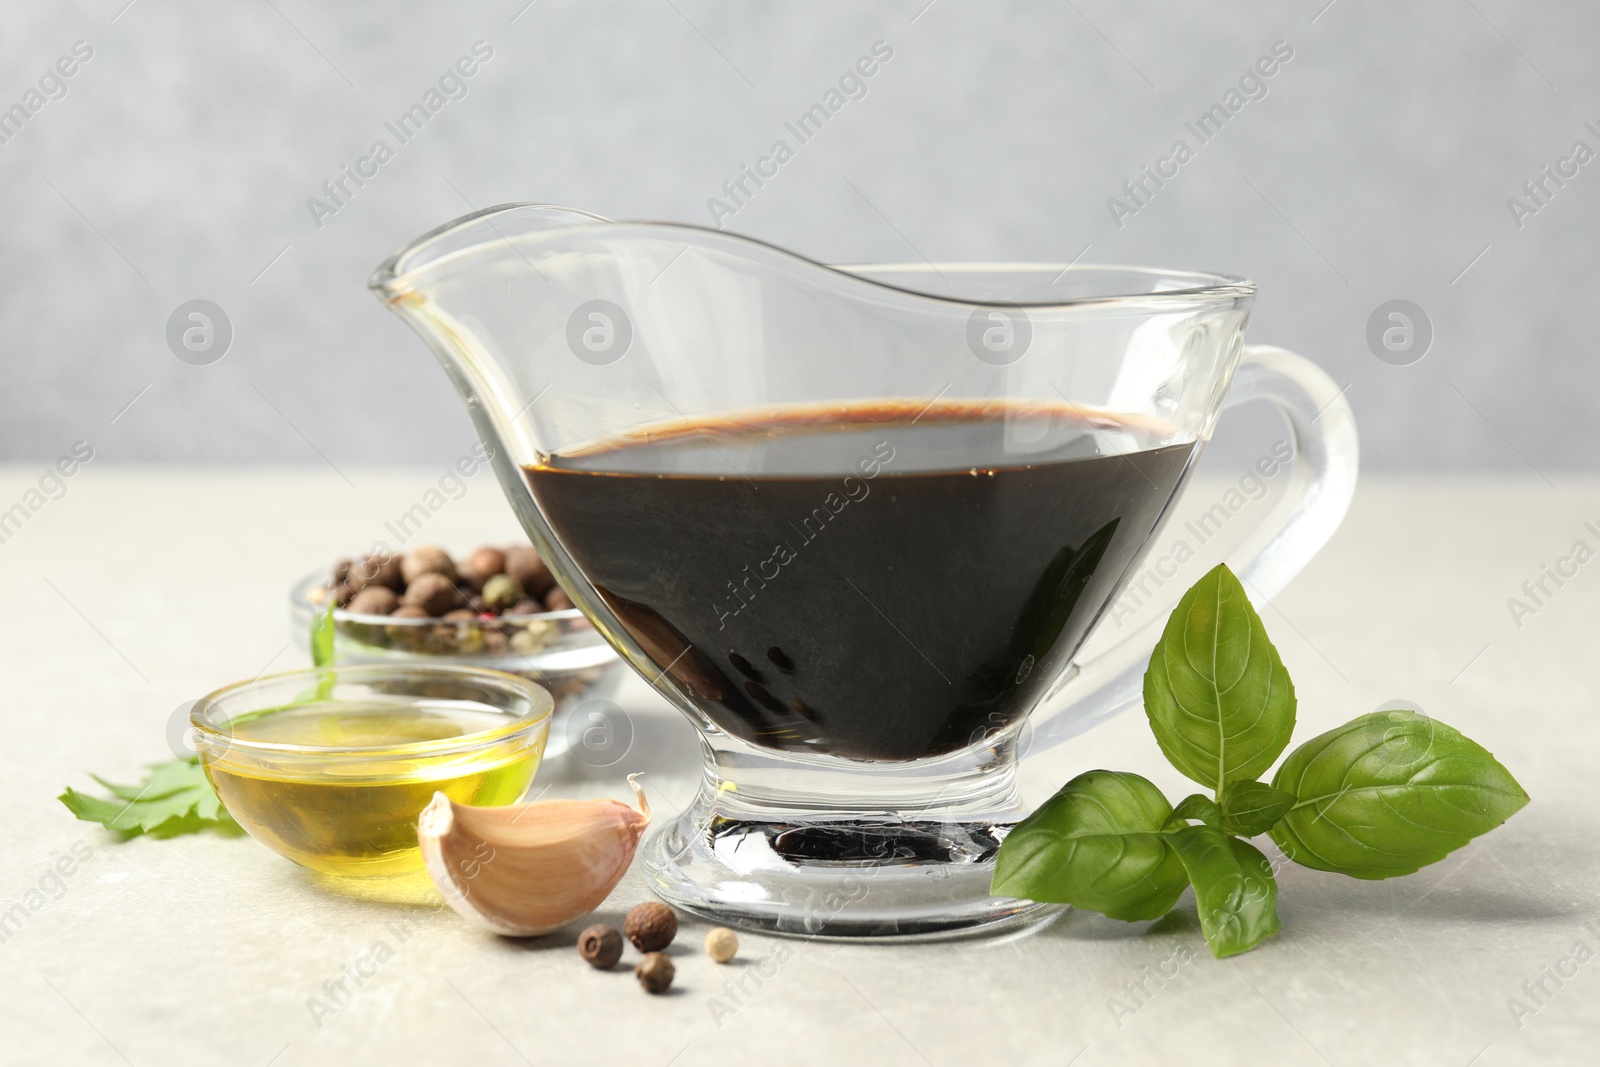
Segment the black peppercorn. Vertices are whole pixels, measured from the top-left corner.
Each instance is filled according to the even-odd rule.
[[[677,916],[669,906],[658,901],[650,901],[636,906],[627,913],[623,930],[636,948],[642,952],[653,953],[665,948],[670,944],[676,935],[678,926]]]
[[[670,958],[659,952],[651,952],[637,965],[635,973],[642,987],[651,994],[658,994],[666,991],[672,983],[675,973],[675,968]]]
[[[596,924],[583,930],[578,939],[578,949],[584,960],[597,969],[607,969],[615,965],[620,959],[623,949],[622,935],[614,927],[604,924]]]

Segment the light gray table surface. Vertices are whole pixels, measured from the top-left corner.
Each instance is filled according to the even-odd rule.
[[[1023,933],[944,944],[846,945],[744,936],[741,967],[716,968],[698,950],[705,924],[685,922],[673,995],[646,997],[626,972],[598,973],[580,964],[566,936],[525,942],[497,939],[423,903],[379,903],[343,896],[246,838],[192,837],[117,843],[97,826],[74,821],[54,797],[92,771],[123,780],[166,753],[165,726],[174,706],[224,683],[308,660],[288,639],[286,590],[292,579],[373,540],[438,477],[429,470],[144,469],[91,464],[0,546],[0,676],[6,757],[0,783],[0,912],[26,913],[0,936],[0,1062],[160,1065],[389,1063],[690,1065],[731,1063],[1022,1064],[1200,1063],[1489,1065],[1600,1061],[1600,867],[1594,803],[1600,561],[1587,561],[1518,627],[1505,602],[1581,540],[1600,548],[1600,483],[1586,481],[1367,479],[1336,539],[1263,615],[1300,692],[1298,741],[1397,697],[1411,700],[1494,750],[1534,797],[1506,826],[1413,877],[1365,883],[1285,865],[1279,873],[1283,934],[1247,956],[1216,962],[1194,932],[1191,896],[1166,921],[1130,925],[1072,912]],[[619,698],[637,727],[633,753],[616,767],[583,775],[553,763],[541,771],[554,796],[626,796],[623,771],[645,769],[661,814],[686,801],[698,758],[689,725],[632,677]],[[1190,791],[1162,758],[1135,712],[1027,762],[1022,783],[1032,801],[1091,766],[1139,770],[1176,797]],[[461,549],[515,532],[500,491],[484,475],[430,519],[420,538]],[[316,1020],[307,1003],[382,941],[393,953],[336,1013]],[[599,913],[614,920],[646,894],[635,870]],[[22,498],[39,470],[0,469],[0,507]],[[91,855],[63,879],[49,873],[74,847]],[[1543,980],[1548,996],[1531,998],[1523,985]]]

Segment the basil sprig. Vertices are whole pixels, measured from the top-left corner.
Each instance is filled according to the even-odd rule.
[[[1203,935],[1218,959],[1247,951],[1279,931],[1276,882],[1268,858],[1242,838],[1268,834],[1289,860],[1314,869],[1370,880],[1410,874],[1498,826],[1528,802],[1528,795],[1493,755],[1452,728],[1412,711],[1375,712],[1312,739],[1286,757],[1269,785],[1259,780],[1288,746],[1295,724],[1296,698],[1288,673],[1238,579],[1220,565],[1191,587],[1176,607],[1152,656],[1143,682],[1147,717],[1162,753],[1182,774],[1214,792],[1187,796],[1174,809],[1152,782],[1132,773],[1095,770],[1075,777],[1009,834],[998,853],[991,889],[995,895],[1067,904],[1128,921],[1156,919],[1170,911],[1186,887],[1193,886]]]

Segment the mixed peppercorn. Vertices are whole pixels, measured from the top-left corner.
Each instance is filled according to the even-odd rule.
[[[342,611],[337,623],[341,632],[365,644],[425,654],[502,656],[513,653],[533,655],[558,636],[557,622],[535,617],[573,608],[572,602],[533,546],[482,547],[459,561],[437,546],[422,546],[402,554],[381,553],[337,562],[325,584],[311,592],[314,607],[325,603],[329,593]],[[588,628],[584,618],[562,620],[563,630]],[[348,616],[385,617],[389,622]]]
[[[425,545],[401,555],[380,553],[355,560],[343,559],[334,566],[330,585],[338,606],[354,614],[447,618],[454,612],[470,612],[476,616],[527,615],[567,609],[574,606],[536,550],[530,546],[480,547],[461,562],[453,559],[443,548]]]
[[[577,944],[580,957],[597,969],[609,969],[619,962],[623,953],[623,934],[644,956],[635,968],[635,975],[644,991],[654,994],[665,992],[671,985],[675,976],[675,966],[665,951],[675,938],[679,927],[676,914],[669,906],[657,901],[650,901],[636,906],[627,913],[622,932],[607,924],[592,925],[580,933]],[[705,946],[707,955],[718,964],[729,963],[737,953],[738,941],[732,930],[718,927],[707,935]]]

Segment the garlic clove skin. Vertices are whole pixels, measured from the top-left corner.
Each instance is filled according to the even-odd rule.
[[[541,802],[495,807],[460,805],[438,792],[418,820],[418,838],[428,875],[453,909],[470,921],[506,936],[535,936],[553,931],[596,909],[628,870],[640,838],[652,820],[648,802],[635,774],[628,777],[639,803],[637,809],[615,800]]]

